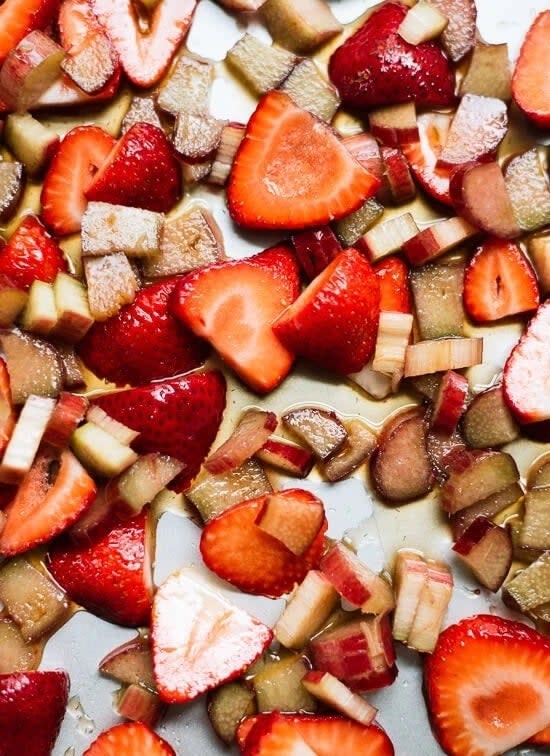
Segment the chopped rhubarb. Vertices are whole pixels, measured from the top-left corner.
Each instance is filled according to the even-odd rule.
[[[511,566],[513,554],[512,543],[509,533],[506,529],[499,527],[484,517],[478,517],[468,526],[452,548],[470,568],[480,583],[485,587],[494,592],[500,588],[506,577]]]
[[[376,717],[378,710],[370,704],[362,697],[352,691],[335,677],[329,673],[323,672],[311,671],[304,676],[302,683],[309,692],[318,698],[325,704],[353,720],[368,726]]]
[[[283,495],[276,493],[266,496],[263,506],[256,519],[257,526],[264,532],[269,534],[281,542],[296,556],[300,556],[309,549],[321,529],[325,515],[323,504],[320,500],[316,499],[311,500],[309,496],[303,496],[301,491],[295,490],[295,496],[289,496],[288,491]]]
[[[445,372],[441,382],[431,418],[431,425],[434,430],[448,435],[452,434],[465,410],[469,392],[469,386],[467,378],[453,370]]]
[[[286,647],[296,649],[302,648],[322,627],[338,603],[338,595],[332,584],[322,572],[311,570],[306,575],[303,581],[296,589],[280,617],[274,627],[274,633],[277,640]]]
[[[408,645],[422,652],[431,653],[435,647],[452,594],[453,588],[453,580],[451,572],[445,565],[429,562],[427,580],[421,592],[417,609],[407,641]]]
[[[289,474],[302,478],[308,475],[315,462],[314,455],[309,451],[297,445],[281,439],[275,438],[269,438],[262,447],[255,455],[257,459]]]
[[[307,444],[319,459],[323,461],[339,450],[345,442],[347,434],[345,427],[334,412],[312,407],[306,407],[288,412],[282,418],[284,424],[302,441]]]
[[[277,418],[274,413],[250,408],[243,416],[230,437],[208,457],[204,464],[207,471],[213,474],[225,473],[241,465],[263,447],[272,432],[277,428]]]
[[[428,570],[427,563],[421,555],[409,550],[401,550],[397,552],[394,575],[396,594],[396,604],[393,619],[392,631],[394,639],[406,642],[412,629],[414,620],[424,588],[428,579]]]
[[[519,481],[519,473],[514,459],[508,453],[493,451],[469,451],[462,453],[451,467],[449,478],[443,485],[441,489],[441,505],[445,511],[453,513],[465,508]]]

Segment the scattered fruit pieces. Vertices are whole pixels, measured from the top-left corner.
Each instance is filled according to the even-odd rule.
[[[87,749],[82,756],[135,756],[139,753],[148,754],[148,756],[176,756],[176,752],[165,740],[161,738],[146,724],[139,722],[126,722],[114,726],[100,734]]]

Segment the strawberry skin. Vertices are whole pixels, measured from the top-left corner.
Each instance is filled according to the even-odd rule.
[[[139,291],[133,303],[126,306],[116,315],[106,321],[95,323],[78,346],[78,352],[85,365],[98,376],[121,386],[127,384],[138,385],[189,371],[204,363],[209,348],[171,315],[168,311],[169,300],[177,284],[183,277],[179,275],[145,287]]]
[[[550,88],[548,83],[547,58],[548,44],[550,37],[550,10],[546,10],[538,15],[528,31],[523,43],[514,71],[512,81],[512,90],[514,99],[519,107],[529,119],[542,128],[550,128]]]
[[[85,191],[88,200],[105,202],[146,209],[162,213],[169,211],[180,198],[182,190],[182,179],[181,168],[173,148],[163,130],[152,124],[140,122],[133,125],[115,145]]]
[[[63,252],[35,215],[26,215],[15,230],[7,243],[0,251],[0,275],[4,275],[11,279],[12,284],[18,288],[28,290],[35,279],[52,283],[58,272],[67,270],[67,265]]]
[[[43,29],[53,20],[58,8],[59,0],[5,0],[0,7],[0,27],[1,31],[0,42],[0,65],[9,53],[28,33],[34,30]]]
[[[425,42],[418,45],[410,45],[397,34],[397,30],[408,10],[406,6],[397,2],[386,2],[372,13],[356,33],[349,38],[331,56],[329,64],[329,75],[345,104],[362,108],[414,101],[418,107],[447,107],[454,103],[455,76],[439,45],[434,42]]]
[[[45,756],[52,752],[65,713],[69,690],[69,679],[66,672],[59,670],[18,672],[0,676],[0,753],[4,756],[13,756],[20,754],[26,756]]]
[[[176,756],[176,752],[169,744],[146,725],[140,722],[127,722],[117,725],[100,734],[84,753],[83,756],[137,756],[143,754],[150,756]]]
[[[93,400],[110,416],[141,434],[131,446],[139,453],[159,452],[179,459],[185,466],[183,472],[169,485],[173,490],[184,491],[196,475],[217,434],[225,406],[226,383],[223,375],[217,371],[208,371],[157,382],[120,392],[101,395]]]
[[[234,160],[227,189],[227,200],[230,213],[235,222],[248,228],[279,229],[302,229],[313,226],[320,226],[346,215],[355,210],[377,191],[380,181],[365,170],[355,159],[330,127],[307,111],[300,109],[284,92],[270,91],[262,98],[248,123],[245,135]]]
[[[425,690],[428,708],[436,737],[446,753],[455,756],[490,756],[510,750],[550,724],[550,639],[521,623],[490,615],[476,615],[449,627],[441,634],[433,654],[427,658],[425,669]]]
[[[288,349],[325,369],[344,375],[359,371],[369,359],[374,349],[377,333],[380,304],[380,289],[378,279],[366,258],[354,249],[350,248],[341,253],[302,293],[295,303],[288,308],[274,324],[273,329],[276,335]]]
[[[379,281],[380,291],[380,311],[391,311],[405,313],[412,313],[412,308],[411,297],[408,278],[409,272],[407,264],[397,256],[390,256],[372,266]]]
[[[54,578],[73,600],[91,612],[109,621],[131,627],[149,624],[152,600],[152,587],[151,564],[147,546],[147,515],[144,511],[136,517],[121,523],[113,519],[106,533],[104,527],[92,537],[92,542],[76,544],[66,536],[56,542],[48,553],[47,566]]]

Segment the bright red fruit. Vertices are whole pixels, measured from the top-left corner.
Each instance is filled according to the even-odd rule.
[[[140,722],[127,722],[117,725],[100,734],[84,753],[83,756],[137,756],[143,754],[150,756],[176,756],[176,752],[169,744],[146,725]]]
[[[374,271],[378,279],[380,288],[380,311],[392,311],[404,313],[411,313],[412,309],[411,295],[409,284],[409,269],[407,265],[401,258],[394,256],[389,256],[374,265]]]
[[[62,251],[35,215],[26,215],[13,233],[8,242],[0,251],[0,273],[8,276],[16,287],[27,290],[35,280],[50,282],[54,280],[58,272],[67,270],[67,264]]]
[[[451,170],[449,166],[437,166],[438,159],[445,145],[453,115],[446,113],[433,112],[420,114],[417,119],[417,124],[419,137],[418,141],[412,141],[401,144],[401,148],[408,162],[415,179],[426,193],[434,199],[447,205],[452,205],[449,188]]]
[[[0,42],[0,65],[10,51],[29,33],[34,30],[43,29],[53,20],[58,8],[58,0],[5,0],[0,6],[0,27],[1,31]]]
[[[3,455],[10,439],[16,422],[16,415],[11,396],[10,381],[9,373],[6,364],[4,360],[0,359],[0,455]]]
[[[522,45],[512,78],[512,90],[515,101],[528,118],[541,127],[550,127],[550,86],[548,81],[547,60],[547,54],[550,35],[550,10],[546,10],[537,16],[527,33]]]

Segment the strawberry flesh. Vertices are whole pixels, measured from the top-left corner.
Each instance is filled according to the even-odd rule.
[[[411,296],[409,284],[409,270],[407,264],[402,260],[395,256],[389,256],[374,265],[373,267],[379,283],[380,289],[380,310],[405,313],[412,313],[412,308]]]
[[[547,57],[548,42],[550,34],[550,10],[545,10],[536,17],[525,38],[514,71],[512,81],[512,90],[514,99],[526,116],[540,127],[546,128],[550,127],[550,89],[548,85],[547,67],[546,63]]]
[[[0,65],[12,49],[28,34],[34,30],[46,28],[54,18],[58,8],[58,0],[5,0],[0,7],[0,28],[2,32],[0,40]]]
[[[152,729],[142,722],[127,722],[117,725],[100,734],[83,754],[83,756],[137,756],[137,754],[147,754],[147,756],[176,756],[176,752],[169,743],[156,734]]]
[[[0,251],[0,275],[6,275],[15,287],[28,290],[35,279],[50,283],[54,280],[58,272],[67,270],[67,265],[63,252],[35,215],[26,215],[13,233],[8,242]]]

